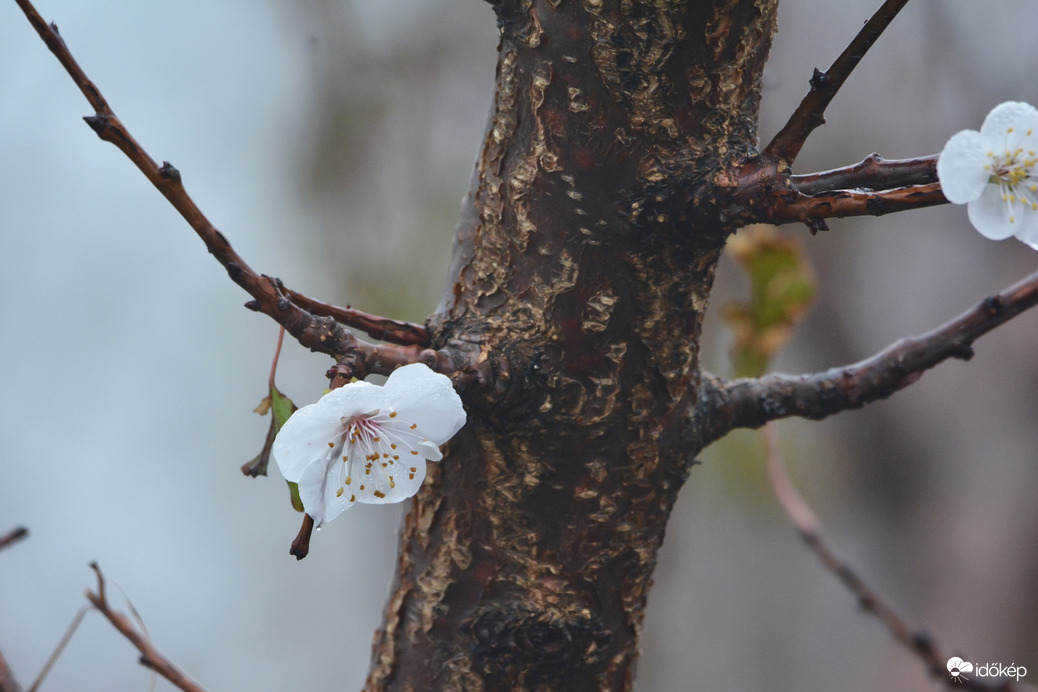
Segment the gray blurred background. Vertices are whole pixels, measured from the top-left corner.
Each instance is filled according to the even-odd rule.
[[[115,148],[99,141],[80,119],[89,107],[14,5],[0,3],[0,394],[0,532],[25,524],[32,536],[0,554],[0,648],[24,685],[30,684],[94,583],[86,564],[94,560],[128,594],[159,648],[210,690],[358,689],[366,676],[370,645],[392,574],[400,507],[359,507],[315,536],[310,557],[298,564],[286,552],[299,524],[280,478],[248,480],[237,469],[261,447],[268,421],[250,412],[263,394],[277,331],[271,320],[240,308],[247,296],[228,279],[187,225]],[[491,98],[497,36],[492,9],[477,0],[417,0],[104,2],[41,0],[38,6],[149,153],[176,164],[196,201],[253,267],[317,298],[420,322],[439,302],[457,210],[475,160]],[[778,431],[793,477],[820,515],[835,549],[914,624],[931,627],[947,650],[972,661],[1025,665],[1038,681],[1038,318],[1035,312],[980,340],[973,362],[944,364],[894,399],[820,423],[784,422]],[[646,619],[638,690],[924,690],[938,687],[798,541],[764,483],[757,435],[745,432],[714,446],[693,473],[671,521]],[[989,108],[1006,99],[1038,103],[1034,0],[914,0],[835,100],[797,165],[800,173],[854,163],[874,150],[891,159],[936,153],[953,132],[978,127]],[[786,372],[814,371],[860,359],[903,336],[926,331],[1038,268],[1038,255],[1013,239],[992,244],[969,228],[964,209],[945,207],[868,220],[833,221],[832,231],[812,238],[800,227],[785,232],[803,237],[818,273],[820,299],[776,366]],[[770,137],[803,96],[813,66],[827,67],[880,1],[784,0],[764,98],[761,136]],[[148,690],[150,677],[127,642],[95,613],[88,615],[43,690]],[[319,397],[328,360],[287,346],[278,383],[300,405]],[[708,367],[725,374],[727,336],[714,318],[705,334]],[[742,289],[737,270],[726,262],[719,275],[715,309]]]

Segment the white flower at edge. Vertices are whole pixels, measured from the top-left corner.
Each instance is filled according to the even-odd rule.
[[[298,409],[281,428],[273,444],[272,454],[284,478],[297,484],[304,509],[318,527],[337,517],[356,502],[379,504],[399,502],[415,495],[425,478],[427,461],[438,461],[443,457],[438,447],[448,441],[464,424],[467,419],[460,399],[447,376],[435,373],[423,364],[409,364],[394,371],[382,387],[361,380],[330,391],[315,403]]]
[[[995,241],[1013,236],[1038,250],[1038,123],[1038,110],[1026,103],[1007,102],[995,107],[986,117],[980,131],[964,130],[951,137],[938,157],[937,173],[943,192],[949,201],[956,204],[967,204],[969,221],[982,235]]]

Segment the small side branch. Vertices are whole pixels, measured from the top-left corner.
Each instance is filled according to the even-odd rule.
[[[810,81],[811,89],[787,122],[766,147],[763,153],[766,158],[780,161],[787,168],[792,165],[810,134],[825,122],[824,112],[851,73],[867,52],[909,0],[886,0],[827,71],[823,72],[816,69]]]
[[[348,306],[344,308],[319,301],[287,288],[279,281],[278,285],[288,298],[296,305],[314,315],[330,317],[342,324],[362,331],[374,338],[398,345],[428,347],[431,341],[427,329],[422,325],[387,318],[366,313]]]
[[[947,203],[936,175],[936,156],[897,160],[887,160],[874,152],[857,164],[822,172],[793,176],[774,160],[762,155],[749,158],[731,172],[730,184],[733,189],[728,215],[735,226],[757,223],[783,224],[800,221],[813,231],[828,229],[825,219],[858,216],[876,216]]]
[[[901,187],[932,184],[937,181],[936,172],[937,156],[931,156],[899,160],[888,160],[876,153],[872,153],[859,163],[845,167],[817,173],[801,175],[792,175],[789,179],[796,191],[804,195],[812,195],[837,190],[890,190]]]
[[[205,692],[204,689],[166,658],[153,646],[148,638],[138,630],[127,616],[110,608],[106,598],[104,578],[96,563],[90,565],[96,574],[98,579],[98,589],[97,593],[87,590],[86,596],[93,606],[105,616],[114,627],[136,647],[141,654],[140,664],[156,672],[183,692]]]
[[[22,692],[22,688],[17,681],[1,652],[0,653],[0,692]],[[9,546],[18,541],[27,537],[29,531],[24,527],[17,527],[6,534],[0,537],[0,550]]]
[[[948,203],[938,182],[927,185],[919,185],[875,192],[866,190],[850,190],[842,189],[810,196],[796,193],[777,196],[768,214],[769,222],[779,224],[800,221],[813,230],[829,230],[824,219],[858,216],[875,216]]]
[[[0,692],[22,692],[22,688],[14,677],[12,672],[2,654],[0,652]]]
[[[699,420],[710,422],[704,431],[704,442],[709,443],[736,428],[757,428],[772,420],[789,417],[800,417],[816,420],[887,397],[919,379],[926,370],[949,358],[968,359],[973,355],[972,344],[979,337],[1038,304],[1038,271],[1002,292],[987,298],[970,310],[927,334],[898,341],[876,355],[858,363],[814,374],[795,376],[775,374],[756,379],[743,379],[727,382],[717,378],[704,378],[696,415]]]
[[[85,605],[77,612],[65,633],[41,670],[29,690],[29,692],[37,692],[48,674],[77,630],[83,619],[88,612],[94,608],[90,605]]]
[[[796,489],[787,472],[779,451],[774,426],[766,425],[762,430],[765,442],[765,459],[769,477],[775,496],[795,527],[800,537],[827,569],[840,580],[857,599],[862,609],[878,618],[896,641],[922,660],[931,676],[945,681],[950,689],[952,684],[945,667],[948,659],[941,651],[935,639],[925,630],[913,630],[891,605],[862,578],[850,565],[839,558],[821,535],[821,525],[816,515]],[[989,686],[978,678],[967,679],[960,677],[954,687],[958,689],[1011,691],[1017,688],[1010,681]]]

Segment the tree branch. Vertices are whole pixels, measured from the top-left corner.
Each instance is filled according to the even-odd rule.
[[[339,323],[362,331],[374,338],[400,345],[410,345],[428,348],[430,341],[428,331],[424,326],[408,322],[395,320],[366,313],[348,306],[344,308],[322,302],[287,288],[278,280],[278,286],[293,303],[312,314],[334,318]]]
[[[841,189],[810,196],[797,193],[777,195],[760,221],[777,224],[801,222],[813,230],[829,230],[824,219],[857,216],[877,216],[947,203],[939,183],[926,184],[874,192],[870,191]]]
[[[696,413],[697,419],[704,422],[704,442],[714,441],[736,427],[757,428],[772,420],[793,416],[817,420],[886,397],[918,380],[922,373],[949,358],[969,359],[973,355],[972,344],[979,337],[1038,304],[1038,271],[1000,293],[987,298],[965,313],[925,335],[900,340],[873,357],[854,364],[813,374],[796,376],[773,374],[757,379],[741,379],[727,382],[719,378],[704,377]]]
[[[268,315],[281,325],[305,347],[348,361],[360,378],[369,373],[387,374],[400,365],[419,361],[422,328],[407,329],[407,324],[367,315],[358,311],[337,311],[333,317],[345,316],[348,322],[376,332],[378,338],[391,339],[401,333],[408,347],[376,345],[359,340],[331,316],[316,316],[293,301],[276,280],[254,271],[236,252],[220,231],[215,228],[187,193],[182,183],[180,172],[168,162],[159,165],[137,142],[118,118],[100,91],[74,59],[54,24],[47,24],[28,0],[15,0],[31,24],[74,81],[95,111],[94,115],[83,118],[101,139],[112,143],[124,153],[194,229],[209,251],[226,270],[230,278],[253,297],[246,307]],[[443,366],[448,360],[423,353],[422,362],[433,362]],[[295,294],[306,304],[317,307],[325,305]],[[326,306],[325,313],[329,313],[334,306]]]
[[[804,195],[812,195],[837,190],[886,190],[917,185],[926,185],[937,182],[936,169],[937,155],[918,158],[897,160],[887,160],[877,153],[872,153],[859,163],[845,167],[817,173],[801,175],[792,175],[789,179],[794,189]]]
[[[21,692],[22,688],[17,681],[1,652],[0,653],[0,692]],[[25,527],[17,527],[6,534],[0,537],[0,550],[1,550],[24,538],[29,534]]]
[[[896,641],[922,660],[932,677],[943,680],[950,689],[953,683],[945,668],[948,658],[940,649],[934,638],[924,630],[913,630],[897,612],[880,594],[870,587],[852,567],[837,556],[822,537],[817,516],[795,488],[779,453],[774,425],[765,425],[762,430],[765,443],[765,458],[769,479],[777,500],[795,527],[800,537],[826,568],[842,582],[858,600],[862,609],[878,618]],[[990,685],[978,678],[966,679],[961,676],[954,685],[956,689],[1012,691],[1018,688],[1009,681]]]
[[[94,606],[89,605],[85,605],[77,612],[65,633],[37,676],[35,680],[29,689],[29,692],[37,692],[46,677],[75,633],[85,616]]]
[[[137,629],[127,616],[111,609],[106,599],[104,578],[96,563],[92,563],[91,567],[96,573],[98,580],[98,593],[87,590],[86,598],[109,620],[112,625],[136,647],[141,654],[140,663],[165,678],[175,686],[185,692],[205,692],[204,689],[166,658],[152,645],[148,638]]]
[[[790,168],[810,134],[825,122],[824,111],[843,85],[847,78],[877,39],[909,0],[886,0],[827,71],[823,73],[816,69],[810,81],[811,89],[784,126],[764,149],[763,157],[780,161],[780,168]]]
[[[0,692],[22,692],[22,688],[14,677],[12,672],[2,654],[0,652]]]

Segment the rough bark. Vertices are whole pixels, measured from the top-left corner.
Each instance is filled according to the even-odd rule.
[[[501,30],[495,94],[485,140],[459,224],[447,292],[429,324],[433,347],[477,355],[481,370],[464,391],[470,419],[405,519],[397,576],[377,640],[367,688],[400,690],[631,689],[647,592],[670,510],[704,441],[694,412],[699,385],[698,338],[718,257],[730,228],[717,190],[721,173],[756,149],[761,76],[775,27],[776,0],[583,0],[514,0],[495,4]]]

